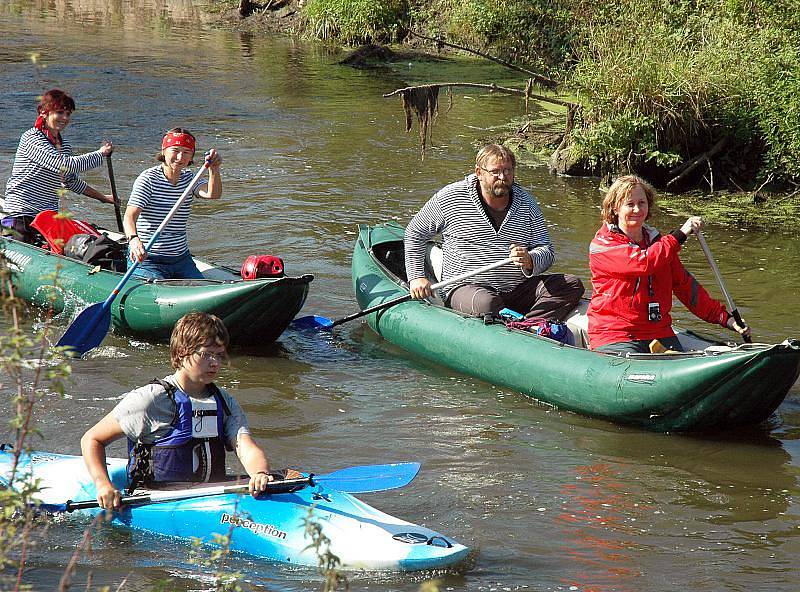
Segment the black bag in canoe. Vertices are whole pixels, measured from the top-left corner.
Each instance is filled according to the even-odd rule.
[[[64,248],[65,256],[82,261],[91,265],[98,265],[107,270],[122,272],[126,270],[127,245],[112,239],[105,235],[95,236],[87,234],[74,234],[67,242]]]

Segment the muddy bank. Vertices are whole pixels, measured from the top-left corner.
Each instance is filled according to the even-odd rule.
[[[302,34],[302,23],[300,9],[304,0],[267,0],[262,4],[250,2],[227,3],[221,8],[211,5],[208,9],[212,17],[212,26],[236,31],[260,34],[274,34],[297,35]]]

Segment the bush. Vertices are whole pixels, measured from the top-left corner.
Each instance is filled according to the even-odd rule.
[[[302,9],[307,31],[312,35],[323,40],[335,39],[342,44],[353,44],[397,40],[402,24],[407,21],[407,5],[405,0],[308,0]]]
[[[800,35],[788,35],[795,40],[790,43],[769,43],[763,59],[753,73],[752,80],[754,101],[756,105],[754,112],[755,124],[765,145],[764,166],[760,176],[763,180],[772,177],[775,181],[784,182],[800,180],[800,56],[795,48],[800,47]]]
[[[636,169],[655,164],[665,168],[703,153],[720,139],[727,140],[727,150],[714,163],[725,178],[733,178],[740,167],[735,156],[760,150],[774,178],[778,167],[786,168],[800,153],[788,140],[791,135],[800,143],[797,119],[798,87],[797,76],[776,75],[779,69],[774,63],[776,46],[786,47],[782,68],[794,57],[794,74],[797,70],[797,58],[790,45],[781,45],[769,30],[758,30],[735,10],[696,12],[683,3],[668,3],[668,8],[654,3],[632,5],[617,18],[585,31],[578,54],[578,62],[570,79],[584,108],[581,124],[573,133],[575,154],[603,165],[601,172]],[[642,22],[648,23],[646,34],[642,34]]]
[[[562,81],[562,89],[576,96],[582,107],[572,134],[573,155],[590,164],[599,173],[633,170],[649,176],[655,183],[667,182],[676,163],[687,162],[724,140],[724,149],[713,157],[714,184],[753,185],[767,179],[787,182],[800,180],[800,18],[795,0],[495,0],[310,0],[303,9],[308,29],[319,38],[354,43],[397,39],[407,26],[521,64]],[[695,172],[696,177],[709,172],[706,165]]]
[[[570,23],[572,15],[561,3],[544,0],[440,0],[434,2],[435,10],[442,18],[440,26],[450,40],[486,51],[510,61],[527,65],[544,72],[550,72],[568,60],[571,35],[576,31]]]

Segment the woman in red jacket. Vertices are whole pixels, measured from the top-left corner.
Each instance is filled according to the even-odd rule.
[[[701,319],[749,336],[750,329],[739,327],[721,303],[711,298],[707,292],[683,266],[679,257],[679,251],[689,235],[701,229],[703,225],[701,217],[690,217],[681,228],[661,236],[656,229],[645,224],[654,205],[655,193],[653,187],[639,177],[629,175],[618,178],[603,200],[602,211],[603,224],[590,244],[590,264],[593,292],[588,311],[590,348],[594,350],[610,353],[647,353],[652,340],[657,339],[667,348],[679,351],[684,350],[672,329],[670,314],[673,294]]]

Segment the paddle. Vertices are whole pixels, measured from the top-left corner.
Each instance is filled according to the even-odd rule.
[[[367,315],[377,311],[383,310],[412,299],[411,293],[370,307],[359,312],[334,320],[318,315],[299,317],[292,321],[292,325],[300,329],[329,329],[341,324]],[[508,258],[487,265],[434,284],[430,287],[432,291],[494,269],[513,262],[513,258]]]
[[[111,317],[110,307],[112,303],[139,264],[136,260],[128,269],[125,274],[104,302],[91,305],[85,309],[78,315],[58,342],[56,346],[67,348],[67,352],[71,355],[82,356],[90,350],[98,346],[104,339],[110,327]],[[158,227],[144,248],[145,252],[149,251],[180,206],[184,202],[208,167],[207,160],[194,177]]]
[[[745,329],[746,325],[743,321],[739,312],[734,303],[732,298],[727,289],[723,279],[709,248],[701,231],[697,230],[696,234],[698,240],[721,289],[727,304],[729,312],[739,326]],[[746,343],[751,343],[753,339],[749,336],[744,334],[743,338]]]
[[[106,158],[109,178],[111,187],[112,195],[114,199],[114,204],[116,219],[119,232],[124,232],[123,222],[122,220],[120,202],[117,192],[111,157],[110,153]]]
[[[272,482],[268,484],[266,493],[287,493],[310,486],[317,486],[331,490],[349,493],[362,493],[382,491],[403,487],[411,482],[419,472],[420,464],[416,462],[348,467],[322,476],[311,474],[307,477]],[[245,493],[249,491],[248,484],[230,485],[168,491],[152,491],[146,494],[126,496],[121,497],[121,505],[138,506],[233,493]],[[51,504],[43,503],[38,506],[48,512],[67,512],[100,507],[96,500],[73,501],[69,500],[62,504]]]

